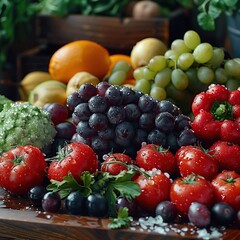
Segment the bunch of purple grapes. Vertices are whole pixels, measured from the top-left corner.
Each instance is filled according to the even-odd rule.
[[[135,158],[136,153],[141,147],[142,143],[153,143],[169,149],[175,153],[182,145],[191,145],[195,144],[197,140],[190,126],[190,118],[186,115],[182,114],[179,108],[171,102],[167,100],[158,101],[150,96],[125,86],[111,85],[107,82],[101,82],[95,86],[91,84],[82,84],[78,91],[71,94],[67,100],[67,106],[72,113],[72,120],[76,127],[76,132],[72,138],[72,141],[79,141],[89,145],[99,156],[111,152],[123,152]]]

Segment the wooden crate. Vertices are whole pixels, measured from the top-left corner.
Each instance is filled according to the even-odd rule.
[[[102,45],[110,50],[129,52],[138,41],[147,37],[155,37],[160,39],[168,45],[173,39],[182,37],[186,29],[186,18],[184,12],[180,10],[174,12],[168,17],[154,18],[146,20],[141,20],[130,18],[123,18],[96,16],[70,15],[65,18],[55,17],[57,16],[43,15],[37,17],[37,38],[42,43],[62,45],[74,40],[85,39],[95,41]]]

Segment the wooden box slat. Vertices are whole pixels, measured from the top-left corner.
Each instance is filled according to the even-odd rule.
[[[64,18],[47,15],[41,15],[37,17],[37,37],[40,43],[45,43],[62,45],[75,40],[86,39],[98,42],[100,44],[109,49],[115,49],[119,50],[130,51],[132,48],[138,41],[147,37],[155,37],[160,39],[167,44],[173,39],[180,37],[182,37],[185,30],[185,15],[181,10],[174,12],[167,18],[165,17],[146,20],[139,20],[131,18],[123,18],[99,16],[70,15]]]

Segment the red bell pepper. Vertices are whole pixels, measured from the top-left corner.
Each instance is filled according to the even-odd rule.
[[[229,91],[225,86],[216,84],[211,84],[206,92],[202,92],[196,95],[193,101],[192,106],[192,112],[194,116],[191,126],[196,135],[199,139],[211,141],[221,140],[238,144],[240,144],[240,90]]]

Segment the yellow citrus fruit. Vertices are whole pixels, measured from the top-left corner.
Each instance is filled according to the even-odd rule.
[[[60,81],[66,83],[78,72],[84,71],[88,72],[101,79],[106,75],[109,69],[110,64],[109,51],[101,45],[95,42],[87,40],[78,40],[69,43],[63,46],[56,51],[51,57],[49,64],[49,72],[52,77],[52,79]]]

